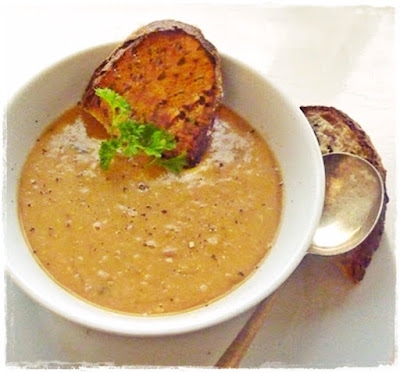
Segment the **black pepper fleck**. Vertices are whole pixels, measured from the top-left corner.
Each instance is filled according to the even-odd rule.
[[[139,190],[144,191],[148,190],[149,189],[148,185],[147,185],[144,183],[139,183],[138,186]]]

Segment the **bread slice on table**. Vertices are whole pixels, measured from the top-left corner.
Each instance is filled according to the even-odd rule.
[[[374,229],[364,241],[354,249],[346,253],[333,257],[336,262],[340,266],[347,277],[356,283],[360,282],[364,277],[366,270],[370,263],[374,253],[379,246],[383,234],[385,221],[386,207],[389,200],[386,191],[386,171],[383,165],[380,157],[373,145],[369,137],[363,130],[360,125],[343,112],[332,107],[320,106],[302,106],[301,109],[307,118],[313,129],[317,137],[321,150],[322,154],[334,152],[348,152],[359,156],[367,160],[376,167],[382,178],[385,186],[385,192],[384,205],[378,221]]]
[[[220,58],[216,49],[203,35],[199,28],[177,21],[165,20],[151,23],[137,30],[114,50],[109,57],[105,59],[95,71],[84,93],[81,104],[88,112],[107,128],[111,122],[110,113],[106,104],[97,97],[94,90],[98,87],[108,87],[125,97],[132,107],[132,119],[145,123],[152,123],[166,130],[176,137],[177,147],[166,155],[172,157],[186,151],[188,166],[193,166],[199,162],[209,143],[210,135],[217,109],[222,99],[222,79]]]

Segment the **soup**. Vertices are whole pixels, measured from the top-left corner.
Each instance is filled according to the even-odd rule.
[[[273,154],[264,140],[247,122],[227,107],[222,106],[217,115],[210,147],[200,164],[177,175],[162,170],[157,167],[144,167],[139,159],[116,158],[108,172],[99,167],[98,149],[106,131],[92,118],[77,106],[63,114],[49,126],[36,142],[22,170],[19,191],[19,211],[21,224],[33,254],[46,272],[60,285],[73,294],[93,304],[119,312],[149,315],[183,311],[206,305],[229,292],[250,276],[267,254],[274,241],[279,225],[283,202],[282,181],[279,167]]]

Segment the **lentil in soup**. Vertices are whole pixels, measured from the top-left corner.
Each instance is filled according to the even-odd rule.
[[[216,119],[210,148],[199,165],[176,175],[154,167],[143,167],[138,159],[116,158],[108,172],[99,167],[98,151],[101,140],[105,135],[103,127],[77,106],[67,111],[50,125],[37,141],[29,155],[22,171],[19,192],[19,210],[21,223],[33,254],[52,278],[75,295],[99,306],[118,311],[137,314],[156,314],[182,311],[205,305],[230,291],[248,277],[266,256],[276,236],[282,209],[282,186],[280,170],[274,156],[261,136],[243,119],[226,107],[222,106]]]

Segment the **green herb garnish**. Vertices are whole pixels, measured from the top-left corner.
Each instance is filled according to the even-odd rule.
[[[179,155],[175,157],[171,158],[156,158],[148,164],[155,164],[159,165],[172,172],[176,174],[180,173],[185,165],[187,165],[186,156],[186,152],[184,152]]]
[[[122,155],[128,157],[133,157],[141,153],[153,158],[147,165],[160,165],[169,171],[178,174],[186,164],[186,154],[185,152],[173,158],[163,158],[164,151],[170,151],[176,148],[176,143],[173,135],[153,124],[140,123],[130,119],[132,110],[126,99],[111,89],[107,88],[95,88],[96,95],[103,99],[110,106],[111,112],[111,124],[109,132],[111,137],[110,139],[102,141],[99,151],[101,169],[108,170],[113,159],[117,155]]]

